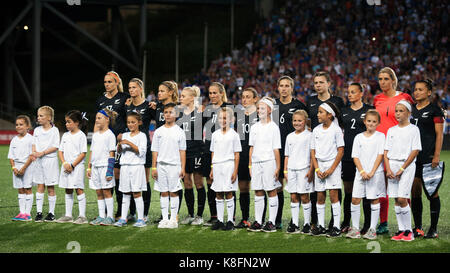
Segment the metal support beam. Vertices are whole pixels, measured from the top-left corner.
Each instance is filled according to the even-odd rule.
[[[33,35],[32,44],[33,42],[32,51],[32,94],[33,98],[32,100],[34,108],[37,108],[41,103],[41,42],[41,18],[42,6],[40,0],[34,0],[33,17],[33,22],[32,29]]]
[[[137,53],[136,48],[132,40],[131,36],[125,23],[120,12],[117,7],[116,7],[120,24],[120,27],[123,32],[124,35],[127,43],[132,55],[134,62],[138,64],[139,62],[139,58]]]
[[[6,111],[9,113],[13,106],[13,73],[11,65],[13,58],[13,38],[10,34],[5,41],[3,48],[3,54],[4,62],[3,60],[4,76],[4,91],[6,106]],[[6,10],[4,18],[5,25],[11,25],[11,17],[10,8],[5,7]]]
[[[53,7],[47,3],[45,3],[42,5],[55,14],[64,21],[91,40],[110,54],[112,55],[124,64],[135,71],[135,72],[139,72],[139,68],[127,60],[115,51],[109,47],[82,28],[80,27],[67,17]]]
[[[26,15],[31,9],[33,7],[33,3],[29,3],[25,8],[19,15],[9,26],[5,32],[4,32],[0,38],[0,45],[3,43],[6,38],[14,29],[17,25]]]
[[[143,0],[141,5],[140,18],[140,35],[139,52],[143,53],[143,48],[145,44],[147,41],[147,11],[146,9],[147,5],[147,1],[145,0]]]
[[[111,10],[112,19],[111,22],[111,45],[112,49],[116,52],[118,52],[119,46],[119,34],[120,30],[119,11],[117,8],[112,7]],[[113,54],[111,62],[116,71],[117,70],[118,64],[117,59]]]
[[[14,60],[12,62],[12,68],[23,90],[26,98],[28,102],[32,107],[33,105],[33,99],[27,86],[25,81],[22,76],[18,67]]]

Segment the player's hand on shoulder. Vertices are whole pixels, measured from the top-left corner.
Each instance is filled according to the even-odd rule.
[[[150,103],[149,101],[149,106],[151,109],[156,110],[156,104],[157,106],[156,102],[152,101]]]
[[[130,106],[131,105],[132,99],[130,98],[128,98],[125,103],[126,106]]]

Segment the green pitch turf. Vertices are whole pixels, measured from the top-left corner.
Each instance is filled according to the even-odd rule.
[[[0,252],[7,253],[33,252],[38,253],[66,253],[74,251],[85,253],[199,253],[313,253],[367,253],[371,252],[392,253],[411,253],[415,252],[444,253],[450,252],[450,182],[450,171],[448,167],[440,190],[441,210],[438,228],[440,238],[432,240],[417,239],[412,242],[392,242],[389,235],[379,236],[377,240],[372,242],[363,239],[353,240],[342,237],[338,238],[315,237],[298,234],[290,235],[285,232],[290,216],[289,194],[285,193],[285,199],[283,215],[283,230],[275,233],[249,232],[245,230],[225,231],[213,231],[208,227],[182,226],[175,230],[158,229],[156,224],[151,224],[144,228],[136,228],[130,225],[124,228],[83,225],[50,223],[16,222],[10,221],[18,212],[17,190],[12,188],[12,174],[7,156],[8,146],[0,146]],[[91,219],[97,216],[97,205],[95,192],[89,188],[87,179],[84,186],[87,197],[87,217]],[[159,193],[152,189],[152,199],[150,211],[151,222],[160,216]],[[56,186],[57,200],[55,212],[57,218],[63,216],[65,210],[64,203],[64,191]],[[389,227],[391,234],[397,230],[397,225],[394,212],[393,200],[391,199],[389,213]],[[423,221],[425,232],[429,226],[429,203],[423,194]],[[440,158],[450,165],[450,151],[443,151]],[[180,220],[188,214],[184,198],[180,214]],[[72,215],[78,216],[78,207],[76,197]],[[330,218],[330,205],[328,200],[326,212],[326,223]],[[240,221],[241,215],[238,201],[235,218]],[[44,217],[48,210],[47,193],[44,202]],[[206,206],[204,216],[205,220],[209,219],[209,210]],[[250,216],[253,217],[253,193],[252,193]],[[31,212],[34,218],[35,204]],[[153,189],[153,180],[150,185]]]

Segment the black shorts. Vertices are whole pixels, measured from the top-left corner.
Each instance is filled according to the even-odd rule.
[[[202,162],[203,160],[201,156],[197,157],[189,158],[186,158],[185,171],[187,173],[199,173],[203,174],[202,167]]]
[[[211,170],[211,153],[206,153],[206,152],[202,154],[201,161],[201,168],[203,177],[205,177],[209,178],[209,177]]]
[[[238,173],[238,178],[239,180],[243,180],[250,181],[251,179],[248,166],[249,164],[249,157],[247,156],[242,156],[242,152],[239,160]]]
[[[348,182],[353,182],[355,178],[356,167],[353,161],[342,161],[342,166],[341,177],[343,181]]]

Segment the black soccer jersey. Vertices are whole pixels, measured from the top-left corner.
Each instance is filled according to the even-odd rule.
[[[126,131],[126,108],[125,101],[130,97],[128,93],[118,92],[114,97],[110,99],[103,95],[97,99],[96,103],[96,107],[97,111],[101,110],[105,108],[116,112],[118,115],[115,121],[115,125],[111,128],[116,137],[118,135]]]
[[[160,102],[157,102],[156,107],[156,109],[153,109],[150,111],[154,112],[152,114],[154,117],[156,125],[156,129],[160,127],[165,124],[164,111],[163,112],[164,106],[165,105]]]
[[[369,109],[373,109],[373,106],[368,105],[364,103],[361,108],[355,111],[349,106],[341,109],[341,114],[344,131],[344,143],[345,141],[344,153],[342,161],[352,161],[351,155],[352,151],[353,141],[357,134],[364,132],[366,128],[363,121],[366,113]]]
[[[331,95],[331,96],[328,100],[324,101],[321,101],[316,95],[308,98],[306,108],[307,106],[309,116],[311,120],[311,129],[313,129],[319,124],[317,116],[319,106],[323,103],[326,102],[331,102],[341,111],[345,106],[342,98],[335,96]]]
[[[205,141],[204,152],[211,153],[210,151],[211,137],[213,132],[218,129],[217,123],[218,111],[223,107],[230,106],[230,107],[234,106],[231,103],[225,102],[219,107],[215,108],[211,105],[213,104],[208,104],[205,108],[203,112],[202,125],[204,133]]]
[[[177,125],[185,132],[186,138],[186,158],[196,158],[201,156],[204,148],[203,138],[202,121],[202,113],[198,111],[198,108],[195,108],[190,114],[185,114],[180,107],[180,115],[176,122]]]
[[[419,127],[420,133],[422,148],[417,157],[417,162],[423,164],[431,162],[434,155],[436,140],[435,123],[444,123],[444,112],[440,107],[435,104],[430,104],[423,108],[419,110],[417,109],[416,105],[412,107],[411,123]]]
[[[293,113],[297,110],[304,110],[308,113],[308,110],[304,104],[300,101],[294,98],[293,98],[290,103],[284,104],[279,100],[281,99],[276,99],[275,109],[273,113],[274,118],[278,117],[278,125],[280,130],[281,142],[281,151],[284,151],[285,144],[288,133],[289,134],[295,130],[292,123],[292,117]]]
[[[253,112],[248,115],[245,114],[245,109],[242,105],[238,105],[235,109],[236,117],[237,117],[235,125],[236,132],[238,133],[241,141],[241,145],[242,149],[241,156],[249,157],[249,134],[251,126],[258,122],[257,110]]]
[[[149,128],[151,120],[156,118],[153,115],[154,113],[150,107],[149,108],[149,103],[146,99],[142,104],[136,106],[132,104],[128,106],[126,106],[126,113],[135,112],[141,115],[142,119],[142,124],[139,128],[142,132],[146,134],[148,140],[149,138]]]

